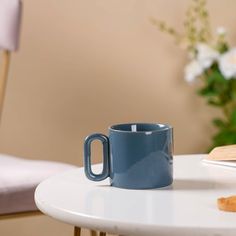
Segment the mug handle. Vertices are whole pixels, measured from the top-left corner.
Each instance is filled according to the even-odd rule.
[[[97,133],[96,134],[88,135],[90,136],[86,137],[84,145],[84,167],[85,173],[87,178],[93,181],[101,181],[105,179],[110,176],[109,157],[109,138],[105,135]],[[103,169],[101,173],[102,174],[97,174],[93,173],[91,166],[91,143],[95,140],[99,140],[102,142],[103,146]]]

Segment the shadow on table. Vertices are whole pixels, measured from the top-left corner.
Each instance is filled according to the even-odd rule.
[[[189,190],[194,191],[203,190],[222,189],[227,189],[230,187],[227,184],[218,182],[204,180],[184,179],[175,179],[172,185],[166,187],[154,189],[145,189],[151,191],[156,191],[175,190]],[[98,187],[102,189],[106,188],[110,188],[114,189],[114,188],[109,185],[100,185],[96,187]],[[120,188],[116,188],[115,189],[119,189]]]

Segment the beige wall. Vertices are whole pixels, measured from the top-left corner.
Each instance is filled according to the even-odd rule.
[[[180,29],[183,15],[189,1],[184,0],[65,0],[24,0],[24,15],[20,51],[13,56],[4,110],[4,115],[0,135],[0,151],[32,159],[44,159],[57,160],[82,165],[82,149],[84,137],[93,132],[106,132],[106,128],[114,123],[138,121],[147,122],[163,122],[172,124],[175,129],[175,154],[204,152],[209,144],[213,130],[210,125],[210,118],[218,113],[205,105],[203,101],[195,94],[194,89],[183,81],[183,67],[186,61],[186,54],[175,46],[170,38],[160,33],[150,23],[148,19],[152,16],[164,19]],[[234,29],[236,0],[210,0],[209,4],[214,26],[224,25],[231,30],[230,37],[233,38],[236,34]],[[11,227],[11,222],[0,222],[0,235],[13,235],[16,229],[20,235],[27,235],[22,228],[30,225],[29,235],[50,235],[50,231],[57,223],[40,217],[25,222],[19,221],[18,227]],[[58,223],[58,235],[66,235],[68,228]],[[33,232],[33,225],[40,227],[40,222],[42,227],[41,231]]]

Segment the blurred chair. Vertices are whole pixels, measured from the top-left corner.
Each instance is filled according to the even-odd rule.
[[[30,212],[37,210],[34,200],[34,192],[37,185],[48,177],[52,175],[75,167],[71,165],[48,161],[32,160],[28,160],[7,155],[0,154],[0,215],[12,214]],[[17,215],[20,216],[20,214]]]
[[[55,174],[77,167],[75,166],[63,163],[49,161],[35,160],[28,160],[3,154],[0,154],[0,219],[7,219],[19,217],[31,216],[40,214],[34,202],[34,191],[38,184],[47,178]],[[22,9],[22,4],[21,0],[0,0],[0,50],[2,54],[0,81],[0,122],[1,120],[5,94],[10,61],[11,52],[18,50],[21,19]],[[76,228],[75,235],[80,235],[80,228]],[[90,231],[91,236],[96,236],[96,232],[91,230]]]
[[[0,154],[0,219],[6,219],[18,217],[37,215],[41,213],[38,211],[34,201],[34,191],[38,184],[47,178],[55,174],[77,167],[75,166],[63,163],[49,161],[35,160],[28,160],[21,158]],[[22,4],[21,0],[0,0],[0,50],[2,54],[2,64],[0,78],[0,122],[1,120],[5,94],[10,61],[10,54],[18,49],[21,19],[22,9]],[[76,235],[80,235],[81,229],[76,227],[74,234]],[[90,230],[90,234],[93,236],[97,235],[96,231]],[[106,234],[100,233],[102,235]]]
[[[0,154],[0,215],[2,217],[10,214],[19,216],[26,215],[26,214],[37,210],[34,200],[34,192],[37,185],[46,178],[57,173],[77,167],[71,165],[50,161],[28,160],[7,155]],[[0,0],[0,48],[2,55],[0,81],[0,119],[1,119],[5,94],[10,61],[10,54],[18,49],[21,17],[22,8],[22,4],[20,0]]]

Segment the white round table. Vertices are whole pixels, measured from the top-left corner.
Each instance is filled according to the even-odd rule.
[[[98,182],[93,182],[86,179],[83,168],[72,170],[48,179],[40,184],[37,188],[35,194],[35,200],[38,207],[42,212],[58,220],[65,222],[74,226],[83,227],[110,233],[122,235],[163,236],[188,236],[192,235],[205,236],[236,236],[236,213],[219,211],[216,204],[217,198],[236,194],[236,168],[230,168],[204,164],[200,161],[205,155],[184,155],[174,157],[174,182],[172,186],[161,189],[143,190],[130,190],[115,188],[109,186],[109,180]],[[95,172],[99,171],[103,167],[100,165],[93,165]]]

